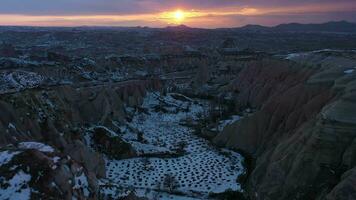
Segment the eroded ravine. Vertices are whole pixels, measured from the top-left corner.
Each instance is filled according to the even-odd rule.
[[[137,153],[137,157],[127,159],[119,160],[107,158],[107,178],[102,181],[102,193],[106,196],[116,197],[124,196],[133,191],[139,196],[149,197],[155,199],[185,199],[189,198],[200,199],[206,199],[210,193],[221,193],[229,189],[236,191],[240,191],[241,189],[237,179],[244,171],[242,164],[243,158],[237,153],[224,149],[218,149],[210,145],[208,141],[193,134],[193,129],[182,124],[186,120],[196,120],[206,112],[206,103],[203,101],[199,101],[186,98],[185,101],[175,99],[170,95],[162,96],[157,93],[149,93],[145,98],[142,107],[143,111],[138,111],[133,109],[129,109],[133,115],[132,121],[125,126],[120,127],[121,133],[117,135],[127,142],[131,144]],[[140,139],[138,134],[142,134]]]

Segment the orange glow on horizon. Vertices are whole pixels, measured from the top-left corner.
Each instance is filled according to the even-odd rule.
[[[211,21],[210,18],[233,15],[250,15],[257,14],[257,9],[253,8],[245,8],[235,11],[229,11],[221,10],[217,11],[201,10],[184,10],[178,9],[171,11],[167,11],[159,13],[139,14],[108,15],[57,15],[53,16],[47,15],[20,15],[12,14],[8,15],[0,14],[0,25],[14,25],[45,26],[73,26],[90,25],[88,26],[104,25],[115,26],[124,24],[128,24],[131,26],[130,22],[135,22],[140,21],[142,22],[141,26],[147,25],[160,26],[165,26],[171,24],[180,24],[184,23],[191,24],[200,24],[199,22],[206,20]]]
[[[122,26],[144,26],[163,27],[172,24],[185,24],[189,26],[202,27],[228,27],[241,25],[237,19],[235,18],[241,16],[259,16],[278,15],[283,16],[286,14],[291,15],[296,14],[311,13],[313,14],[325,12],[352,10],[356,10],[356,5],[352,6],[344,4],[338,4],[336,7],[335,4],[329,4],[318,5],[313,5],[296,7],[224,7],[207,10],[180,9],[178,8],[171,10],[154,13],[122,14],[94,14],[72,15],[31,15],[9,14],[0,14],[0,25],[37,26]]]

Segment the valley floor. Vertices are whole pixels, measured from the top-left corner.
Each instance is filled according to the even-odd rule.
[[[243,159],[239,154],[226,149],[218,149],[208,143],[210,142],[193,134],[193,129],[183,124],[183,122],[188,120],[192,121],[196,120],[206,112],[206,105],[204,101],[199,101],[187,98],[180,100],[173,98],[173,94],[163,96],[157,93],[149,93],[145,99],[143,104],[143,108],[147,112],[141,112],[131,109],[133,116],[132,121],[121,127],[121,133],[112,133],[118,135],[133,146],[137,152],[138,157],[123,160],[107,159],[107,178],[101,181],[103,194],[114,198],[127,195],[131,192],[135,192],[137,196],[149,197],[151,199],[204,199],[208,198],[209,193],[221,193],[229,189],[236,191],[242,191],[239,184],[236,179],[245,172],[242,165]],[[142,134],[142,138],[138,140],[138,134]]]

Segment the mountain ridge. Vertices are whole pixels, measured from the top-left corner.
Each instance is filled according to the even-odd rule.
[[[238,30],[253,31],[272,31],[293,32],[356,32],[356,23],[345,21],[329,21],[331,22],[321,23],[311,23],[307,24],[299,23],[294,23],[280,24],[272,27],[259,25],[249,24],[245,26],[236,28],[234,28]]]
[[[212,28],[193,27],[183,24],[177,25],[175,26],[171,25],[164,27],[159,28],[157,27],[143,27],[139,26],[135,27],[113,26],[83,26],[63,27],[27,26],[0,26],[0,31],[27,31],[32,29],[39,30],[52,30],[52,31],[65,29],[72,30],[70,29],[81,30],[106,30],[104,29],[113,30],[144,30],[148,29],[157,30],[180,31],[203,30],[215,30],[217,31],[222,30],[245,31],[252,31],[283,32],[337,32],[356,33],[356,22],[344,21],[331,21],[323,23],[310,23],[306,24],[293,22],[293,23],[280,24],[275,26],[267,26],[255,24],[248,24],[244,26],[239,27],[221,28]]]

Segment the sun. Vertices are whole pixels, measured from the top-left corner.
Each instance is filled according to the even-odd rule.
[[[160,13],[158,17],[159,19],[167,22],[170,24],[181,24],[186,21],[195,16],[195,13],[191,11],[186,11],[179,9],[175,9],[177,10],[173,10]]]
[[[173,14],[174,20],[177,22],[182,22],[185,18],[185,13],[184,12],[180,10],[176,10]]]

